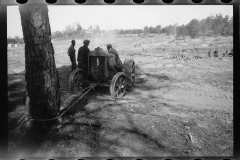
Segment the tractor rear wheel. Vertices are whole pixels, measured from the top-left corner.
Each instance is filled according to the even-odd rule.
[[[116,74],[113,78],[110,85],[110,92],[111,96],[115,101],[118,98],[122,98],[124,95],[126,91],[127,87],[127,78],[123,72],[120,72]]]
[[[84,71],[78,68],[74,70],[71,74],[69,80],[70,89],[71,93],[75,93],[83,89],[84,72]]]

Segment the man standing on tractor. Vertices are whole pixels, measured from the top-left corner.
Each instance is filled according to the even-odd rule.
[[[105,45],[107,46],[107,49],[110,56],[109,61],[109,65],[110,67],[115,73],[118,72],[122,71],[122,63],[119,57],[119,55],[117,51],[113,48],[112,49],[112,45],[110,44]]]
[[[75,54],[76,50],[74,48],[75,44],[75,40],[72,40],[71,43],[72,43],[69,48],[68,51],[68,55],[70,58],[72,65],[72,71],[76,69],[76,58]]]
[[[78,53],[77,62],[78,60],[78,68],[82,69],[85,73],[86,74],[87,74],[88,64],[88,55],[90,51],[88,47],[90,42],[89,40],[84,40],[83,43],[84,45],[83,46],[79,48]]]

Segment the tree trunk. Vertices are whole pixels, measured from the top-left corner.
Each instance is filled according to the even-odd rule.
[[[27,94],[30,99],[29,110],[30,115],[34,118],[52,118],[58,115],[59,108],[61,103],[60,98],[60,86],[58,74],[56,68],[54,56],[54,51],[53,46],[51,42],[51,33],[48,14],[48,9],[46,5],[20,5],[19,7],[21,18],[22,27],[25,45],[25,68],[26,72],[25,74],[26,86]]]

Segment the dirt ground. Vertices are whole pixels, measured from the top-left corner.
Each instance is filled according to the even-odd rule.
[[[137,65],[135,87],[122,98],[115,101],[111,99],[108,87],[97,87],[85,96],[64,115],[62,123],[43,133],[32,132],[26,134],[24,126],[19,126],[18,120],[25,114],[27,109],[24,105],[25,86],[24,73],[24,48],[8,48],[8,95],[9,99],[8,112],[8,129],[9,155],[16,157],[108,157],[123,157],[188,156],[233,156],[233,57],[220,57],[224,52],[232,49],[232,37],[210,37],[194,39],[175,40],[175,37],[170,37],[163,35],[157,35],[152,37],[144,36],[127,36],[120,38],[112,37],[91,39],[90,48],[91,50],[99,46],[105,49],[106,43],[111,43],[119,53],[122,60],[126,58],[134,58]],[[55,51],[55,59],[62,89],[62,103],[67,99],[71,102],[77,99],[80,95],[72,95],[67,91],[69,87],[68,83],[71,67],[69,58],[66,51],[70,44],[70,40],[52,40]],[[207,57],[208,50],[218,48],[220,58]],[[200,57],[184,60],[173,58],[176,54],[185,54],[192,57],[196,56]],[[76,39],[76,51],[82,44],[82,40]]]

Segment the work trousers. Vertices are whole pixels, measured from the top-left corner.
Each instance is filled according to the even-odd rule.
[[[82,61],[78,61],[78,68],[82,69],[85,73],[86,75],[87,73],[87,66],[86,62]]]
[[[76,59],[75,55],[71,55],[73,56],[70,56],[70,58],[72,65],[72,71],[76,69],[77,65],[76,64]]]

